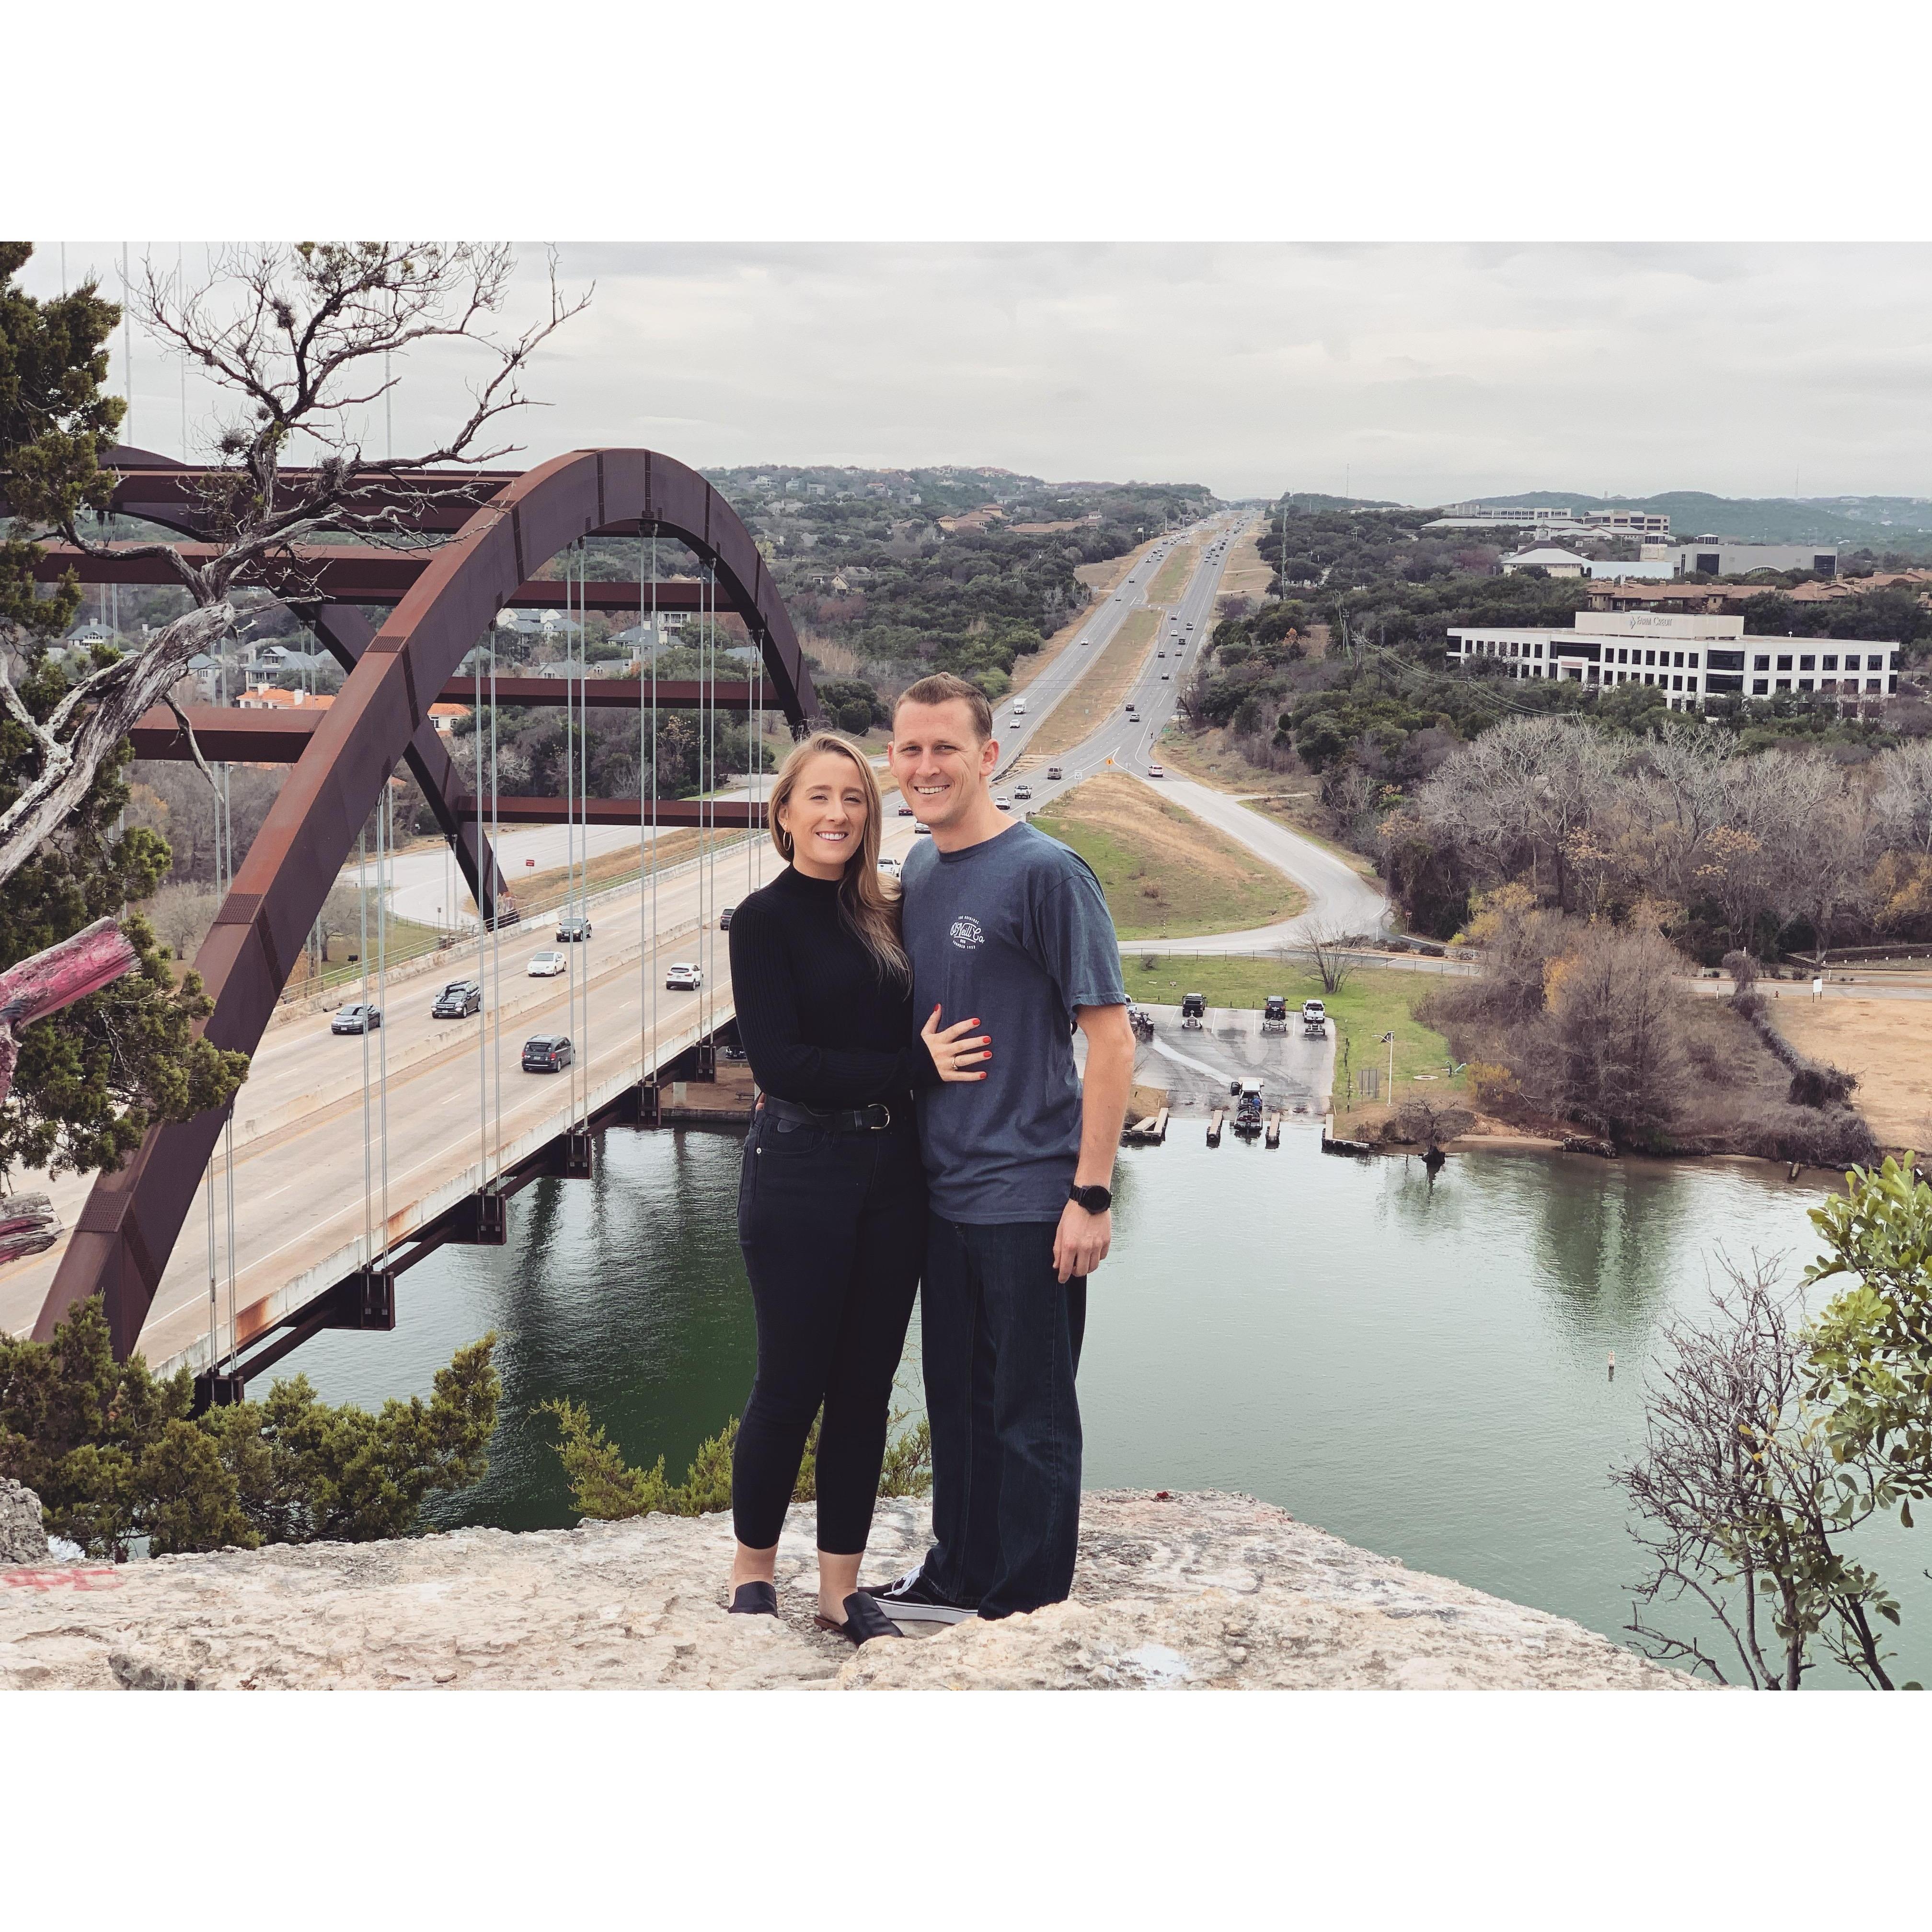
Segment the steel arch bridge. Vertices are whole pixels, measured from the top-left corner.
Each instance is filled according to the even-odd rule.
[[[755,683],[656,686],[657,704],[743,710],[775,701],[797,734],[815,706],[810,676],[790,619],[752,538],[730,505],[697,472],[666,455],[639,448],[572,452],[523,473],[430,472],[399,480],[425,493],[470,492],[470,505],[454,510],[428,495],[412,527],[446,540],[415,551],[319,545],[267,567],[253,580],[296,608],[347,674],[332,706],[304,718],[196,706],[186,712],[204,757],[290,764],[290,776],[248,853],[195,962],[214,1006],[202,1030],[219,1046],[253,1055],[307,935],[397,765],[406,764],[428,801],[487,924],[506,924],[514,916],[480,817],[429,720],[433,703],[471,700],[457,670],[506,607],[562,605],[566,585],[535,576],[548,561],[584,537],[669,537],[698,556],[716,588],[686,580],[585,585],[589,608],[668,611],[710,607],[736,613],[761,654],[764,676]],[[226,1117],[226,1108],[152,1129],[122,1168],[99,1176],[77,1220],[32,1332],[42,1340],[75,1304],[100,1294],[118,1358],[131,1354]],[[205,535],[198,471],[136,450],[116,450],[114,510],[196,538]],[[743,827],[763,823],[760,804],[590,800],[590,821]],[[164,560],[86,556],[50,544],[40,574],[54,578],[71,566],[88,583],[173,583]],[[174,713],[164,708],[144,716],[132,734],[137,757],[191,756]],[[497,680],[497,703],[563,704],[563,680]],[[562,800],[498,798],[494,815],[504,822],[562,820]],[[636,708],[646,695],[640,682],[593,680],[587,702]],[[317,1314],[309,1325],[390,1326],[381,1310]],[[390,607],[373,633],[360,607]],[[471,1239],[493,1237],[480,1203]]]

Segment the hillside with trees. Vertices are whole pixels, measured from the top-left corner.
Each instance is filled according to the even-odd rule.
[[[1446,938],[1470,917],[1474,897],[1520,877],[1555,910],[1622,921],[1642,908],[1693,958],[1932,936],[1932,897],[1916,812],[1932,748],[1932,710],[1916,670],[1932,646],[1932,614],[1916,584],[1882,585],[1825,602],[1794,602],[1786,580],[1738,586],[1748,633],[1868,637],[1898,643],[1909,671],[1898,698],[1845,713],[1831,698],[1793,692],[1766,700],[1718,700],[1701,718],[1672,713],[1660,689],[1634,685],[1598,694],[1578,684],[1506,680],[1486,664],[1450,670],[1446,633],[1454,626],[1567,628],[1588,598],[1588,582],[1496,573],[1491,556],[1420,531],[1426,513],[1301,508],[1277,504],[1259,548],[1274,568],[1274,602],[1219,623],[1182,701],[1189,729],[1218,731],[1253,765],[1312,778],[1322,830],[1374,859],[1415,929]],[[1503,835],[1490,814],[1538,808],[1560,798],[1563,820],[1551,844]]]
[[[995,700],[1006,692],[1015,664],[1082,614],[1090,596],[1076,570],[1120,556],[1150,536],[1215,508],[1216,500],[1203,486],[1052,483],[999,470],[953,468],[884,471],[776,466],[707,472],[754,532],[814,663],[866,686],[880,700],[928,670],[947,670],[970,678]]]

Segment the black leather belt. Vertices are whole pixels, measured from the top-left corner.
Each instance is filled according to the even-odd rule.
[[[861,1108],[832,1111],[818,1110],[768,1095],[763,1096],[760,1106],[777,1118],[836,1132],[878,1132],[893,1126],[896,1118],[890,1106],[878,1102]]]

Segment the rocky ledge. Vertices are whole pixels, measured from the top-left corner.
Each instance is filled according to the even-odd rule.
[[[1693,1688],[1694,1684],[1567,1620],[1511,1604],[1363,1551],[1252,1498],[1216,1492],[1096,1492],[1087,1495],[1074,1600],[1030,1616],[959,1625],[908,1642],[877,1642],[860,1652],[812,1627],[815,1575],[810,1508],[794,1508],[780,1548],[780,1618],[730,1616],[722,1606],[732,1540],[728,1517],[643,1519],[525,1534],[476,1528],[396,1542],[231,1551],[124,1565],[52,1565],[0,1570],[0,1686],[14,1688]],[[867,1576],[897,1574],[924,1548],[926,1507],[898,1501],[880,1505]]]

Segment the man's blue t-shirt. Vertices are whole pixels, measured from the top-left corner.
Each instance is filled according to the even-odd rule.
[[[1084,861],[1066,846],[1021,822],[982,842],[949,854],[922,840],[903,865],[903,935],[914,968],[914,1010],[920,1025],[938,1004],[942,1028],[976,1016],[992,1036],[993,1057],[985,1082],[940,1084],[919,1095],[922,1148],[934,1212],[952,1221],[977,1224],[1058,1220],[1076,1167],[1082,1126],[1081,1093],[1070,1037],[1076,1008],[1126,1004],[1117,937],[1098,880]]]

